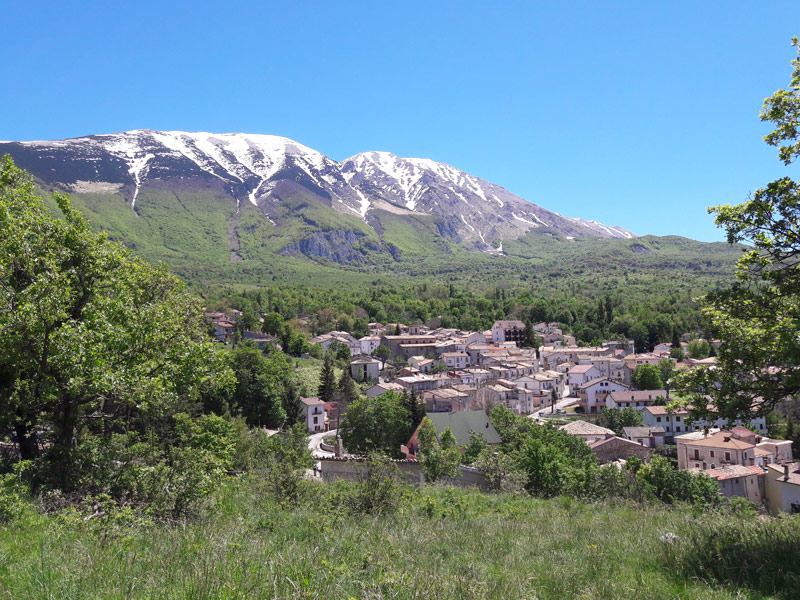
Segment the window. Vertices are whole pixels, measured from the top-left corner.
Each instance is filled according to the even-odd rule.
[[[712,450],[710,452],[710,457],[713,458],[715,457],[715,452],[716,451]]]
[[[660,423],[662,419],[660,418],[662,417],[657,417],[656,420],[659,424]]]
[[[676,426],[676,432],[681,432],[681,428],[680,426]]]
[[[699,449],[694,449],[694,458],[695,460],[699,460]]]
[[[317,424],[318,422],[318,417],[315,416],[314,419],[314,424]]]
[[[730,462],[731,458],[730,452],[726,451],[724,454],[724,457],[725,461]]]

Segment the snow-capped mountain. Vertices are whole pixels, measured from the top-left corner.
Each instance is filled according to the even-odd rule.
[[[123,195],[131,210],[137,211],[149,185],[173,181],[212,180],[222,184],[235,201],[237,214],[243,203],[251,203],[274,224],[280,225],[277,209],[281,201],[275,187],[290,181],[327,203],[334,210],[370,224],[373,211],[412,215],[433,215],[444,220],[443,231],[469,249],[501,252],[503,239],[515,239],[532,229],[546,227],[571,239],[582,236],[601,238],[632,238],[636,235],[622,228],[580,218],[566,217],[545,209],[511,193],[501,187],[468,174],[453,167],[427,159],[401,158],[387,152],[365,152],[338,163],[317,151],[292,140],[278,136],[234,133],[221,134],[172,131],[136,130],[121,133],[90,136],[56,141],[0,142],[0,154],[10,153],[20,165],[45,183],[80,193]]]

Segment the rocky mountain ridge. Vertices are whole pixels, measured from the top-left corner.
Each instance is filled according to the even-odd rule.
[[[0,142],[0,154],[10,153],[20,166],[32,172],[41,182],[79,194],[123,196],[130,209],[136,212],[149,191],[193,181],[222,187],[236,205],[232,219],[233,237],[244,202],[253,206],[272,226],[282,227],[282,191],[290,184],[341,214],[358,220],[379,232],[382,225],[374,215],[390,213],[410,217],[435,216],[437,232],[468,249],[502,254],[503,240],[516,239],[537,228],[571,239],[589,237],[605,239],[637,237],[629,231],[592,220],[563,216],[522,199],[501,187],[449,166],[429,159],[401,158],[387,152],[364,152],[339,162],[291,139],[268,135],[231,133],[224,134],[171,131],[135,130],[120,133],[97,135],[54,141]],[[286,253],[319,247],[321,237],[312,235],[286,246]],[[343,247],[360,236],[341,233],[336,236],[337,255],[348,254]]]

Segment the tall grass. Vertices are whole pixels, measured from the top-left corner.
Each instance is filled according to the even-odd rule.
[[[352,511],[336,499],[348,491],[348,484],[327,485],[307,484],[299,507],[282,507],[270,500],[261,482],[241,480],[225,485],[217,494],[217,506],[204,517],[185,523],[155,525],[112,516],[84,521],[80,514],[28,515],[0,528],[0,599],[102,599],[367,598],[543,599],[548,598],[690,599],[759,598],[758,594],[692,578],[665,567],[661,534],[691,528],[695,520],[682,511],[619,505],[588,504],[573,500],[544,500],[432,487],[413,494],[393,514],[377,516]]]
[[[686,529],[677,544],[667,545],[667,566],[686,577],[695,577],[747,588],[787,599],[800,597],[800,516],[787,516],[777,519],[739,518],[724,516],[715,516],[699,520],[691,527]]]

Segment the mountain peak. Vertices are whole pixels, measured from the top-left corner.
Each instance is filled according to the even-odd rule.
[[[368,213],[377,209],[429,215],[440,219],[440,230],[471,249],[497,253],[504,239],[515,239],[533,229],[544,228],[572,239],[583,236],[606,238],[627,238],[635,235],[621,228],[608,226],[591,219],[565,217],[521,198],[498,186],[446,164],[423,158],[403,158],[387,151],[372,151],[360,153],[338,162],[311,148],[285,137],[264,134],[195,132],[138,129],[110,134],[101,134],[55,141],[0,142],[0,151],[20,157],[22,165],[42,179],[75,190],[87,183],[121,185],[131,207],[134,211],[142,190],[155,181],[196,178],[221,182],[235,199],[238,213],[240,200],[247,200],[272,220],[279,198],[273,194],[281,181],[300,186],[327,202],[333,210],[367,221]]]

